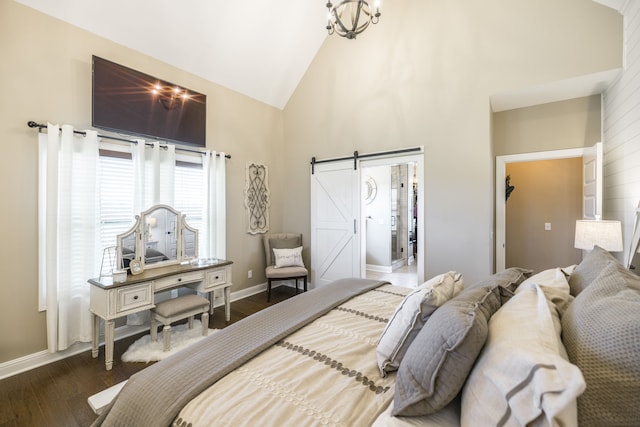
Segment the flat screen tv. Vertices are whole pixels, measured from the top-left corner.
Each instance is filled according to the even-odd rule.
[[[200,147],[205,147],[206,113],[206,96],[183,87],[148,75],[93,55],[92,97],[92,126],[101,129]]]

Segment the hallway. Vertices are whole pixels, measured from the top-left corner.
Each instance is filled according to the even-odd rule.
[[[412,264],[404,266],[390,273],[379,272],[367,270],[366,275],[366,279],[371,279],[386,280],[395,285],[413,288],[417,287],[417,263],[413,262]]]

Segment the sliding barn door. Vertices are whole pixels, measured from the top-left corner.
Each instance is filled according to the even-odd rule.
[[[354,168],[353,160],[318,164],[314,165],[311,176],[311,281],[316,288],[338,279],[349,277],[360,277],[360,199],[357,172]]]
[[[602,218],[603,184],[603,150],[602,143],[597,143],[592,147],[586,149],[583,158],[583,219],[591,219]]]

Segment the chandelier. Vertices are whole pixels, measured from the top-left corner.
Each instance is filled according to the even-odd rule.
[[[344,0],[335,6],[330,0],[326,4],[328,11],[328,20],[326,28],[329,35],[336,33],[340,36],[350,39],[354,39],[368,27],[370,23],[377,24],[381,15],[379,4],[379,0],[375,0],[375,14],[372,10],[367,2],[363,0]]]

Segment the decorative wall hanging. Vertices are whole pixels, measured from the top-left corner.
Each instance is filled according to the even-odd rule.
[[[515,186],[512,186],[510,183],[510,175],[507,175],[505,179],[505,193],[506,191],[505,198],[506,196],[505,201],[508,200],[508,199],[515,188]]]
[[[372,203],[375,198],[377,194],[377,186],[376,182],[373,178],[369,176],[365,181],[364,184],[364,195],[365,203],[368,204]]]
[[[245,198],[244,202],[247,214],[247,232],[251,234],[266,233],[269,229],[269,218],[270,192],[268,187],[267,170],[266,165],[256,164],[258,163],[247,162],[246,167]]]

